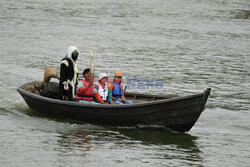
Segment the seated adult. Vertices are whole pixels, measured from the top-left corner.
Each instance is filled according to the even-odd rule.
[[[123,73],[117,72],[114,77],[114,82],[111,84],[109,86],[112,93],[112,100],[113,100],[115,104],[131,104],[134,103],[130,100],[126,100],[124,96],[124,91],[123,87],[121,83],[123,75],[121,74]]]
[[[91,103],[95,103],[94,99],[92,98],[95,98],[99,103],[104,104],[104,102],[100,96],[97,90],[95,88],[94,90],[93,82],[93,78],[90,77],[90,69],[88,68],[86,69],[85,69],[83,73],[83,78],[84,76],[85,80],[82,80],[78,82],[77,89],[77,95],[76,100],[79,102]]]
[[[108,78],[106,74],[107,73],[100,73],[98,78],[98,82],[96,86],[95,87],[101,97],[104,102],[109,104],[113,104],[113,101],[111,95],[111,91],[106,82]]]

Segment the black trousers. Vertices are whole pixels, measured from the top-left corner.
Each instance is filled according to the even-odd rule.
[[[62,82],[59,82],[59,92],[58,96],[59,100],[64,100],[73,101],[73,97],[72,93],[73,89],[71,85],[69,84],[68,83],[69,91],[65,91],[64,88],[64,86]]]

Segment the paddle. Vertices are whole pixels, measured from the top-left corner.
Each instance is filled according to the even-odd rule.
[[[94,80],[94,55],[92,50],[90,50],[91,55],[91,59],[90,70],[90,76],[93,83]]]

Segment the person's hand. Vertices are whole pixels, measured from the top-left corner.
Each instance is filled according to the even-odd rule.
[[[69,90],[69,88],[67,82],[63,82],[64,88],[64,90],[68,92]]]
[[[93,80],[91,78],[89,82],[89,87],[93,86]]]
[[[121,99],[122,103],[123,102],[127,100],[124,98]]]
[[[121,102],[122,102],[122,99],[114,99]]]
[[[110,101],[110,104],[114,104],[114,102],[112,101]]]

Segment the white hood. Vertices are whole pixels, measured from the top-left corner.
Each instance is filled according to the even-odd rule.
[[[105,77],[108,78],[107,74],[105,73],[100,73],[98,79],[98,81]]]
[[[79,52],[76,46],[69,46],[67,52],[67,57],[71,58],[72,60],[72,54],[75,50],[76,51],[79,53]]]

